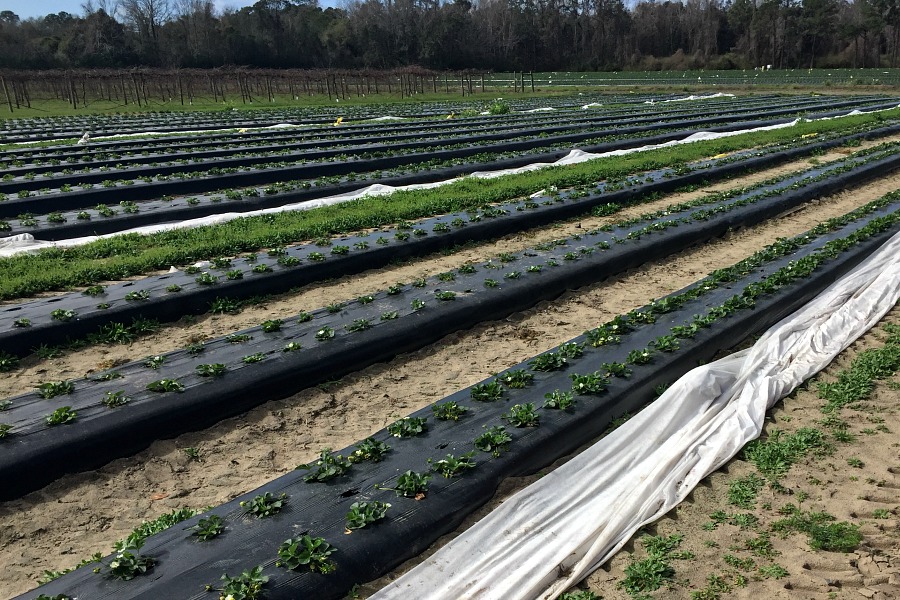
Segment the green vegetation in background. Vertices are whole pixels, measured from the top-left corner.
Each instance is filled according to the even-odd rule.
[[[121,279],[192,262],[329,236],[346,234],[402,221],[479,208],[487,204],[512,200],[552,186],[562,188],[594,183],[605,179],[661,168],[760,145],[797,140],[800,136],[841,130],[863,124],[900,117],[900,108],[885,112],[811,123],[800,123],[793,127],[752,133],[587,162],[487,180],[467,179],[432,190],[403,191],[375,199],[362,199],[312,210],[242,218],[219,225],[165,232],[149,235],[127,234],[68,249],[49,249],[36,254],[15,256],[0,261],[0,299],[14,299],[52,290],[63,290],[107,280]]]

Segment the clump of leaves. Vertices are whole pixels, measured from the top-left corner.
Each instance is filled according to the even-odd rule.
[[[745,477],[737,478],[729,482],[728,497],[729,503],[738,507],[748,509],[752,509],[755,505],[757,496],[759,492],[763,487],[765,483],[764,479],[755,473],[751,473]]]
[[[101,402],[107,407],[112,408],[122,406],[130,402],[131,398],[125,394],[124,390],[114,391],[107,391]]]
[[[516,404],[511,407],[510,411],[501,417],[515,427],[537,427],[539,424],[539,416],[533,403],[526,403],[524,404]]]
[[[473,469],[477,466],[473,458],[475,452],[469,452],[457,457],[452,454],[447,454],[445,458],[435,461],[429,459],[428,462],[431,466],[432,471],[439,473],[446,478],[451,478],[455,476],[461,475],[464,471]]]
[[[793,531],[802,532],[808,535],[810,547],[814,550],[821,550],[837,552],[852,552],[858,547],[862,540],[859,526],[844,522],[838,522],[834,516],[823,512],[813,512],[805,513],[793,505],[789,505],[780,511],[791,515],[787,518],[773,523],[772,530],[786,535]]]
[[[335,333],[334,329],[328,326],[324,326],[314,334],[317,341],[325,341],[330,339],[334,337]]]
[[[183,392],[185,388],[181,383],[174,379],[161,379],[147,384],[146,389],[150,391],[161,393],[166,392]]]
[[[543,406],[545,408],[551,409],[566,410],[575,406],[576,402],[571,392],[563,392],[559,390],[555,390],[555,391],[545,394],[545,402]]]
[[[224,375],[227,370],[226,366],[221,363],[216,363],[212,364],[200,364],[195,369],[197,374],[202,377],[218,377]]]
[[[143,540],[119,550],[109,564],[109,569],[108,573],[111,578],[123,580],[130,580],[149,571],[156,564],[156,560],[150,557],[142,556],[138,551],[143,544]]]
[[[267,333],[276,332],[280,330],[283,323],[282,319],[272,319],[261,322],[261,327],[262,331]]]
[[[409,470],[398,476],[395,488],[382,488],[385,489],[393,489],[399,496],[410,497],[418,499],[422,498],[427,490],[430,476],[426,474],[422,474]]]
[[[413,437],[420,435],[427,430],[426,418],[422,417],[404,417],[392,423],[386,429],[392,436],[400,438]]]
[[[0,423],[0,439],[3,439],[7,437],[12,429],[12,425]]]
[[[474,446],[478,449],[482,451],[491,453],[495,457],[499,457],[500,453],[508,449],[508,445],[513,439],[503,426],[495,426],[490,428],[474,439]]]
[[[353,452],[348,456],[348,460],[352,463],[357,463],[365,461],[374,462],[380,462],[386,453],[390,450],[390,446],[384,442],[372,438],[368,438],[358,444]]]
[[[460,405],[454,401],[450,401],[440,404],[436,404],[432,406],[432,410],[435,416],[438,420],[448,420],[457,421],[469,410],[465,407]]]
[[[58,309],[51,311],[50,315],[52,319],[65,322],[73,319],[77,317],[77,313],[73,310],[61,309]]]
[[[573,382],[572,389],[574,393],[581,395],[602,393],[608,387],[609,380],[601,370],[595,372],[582,375],[578,374],[572,374],[571,378]]]
[[[471,398],[474,400],[484,402],[492,402],[500,399],[503,395],[503,388],[497,380],[493,380],[482,384],[473,385],[470,389]]]
[[[144,364],[147,367],[153,369],[158,369],[166,361],[166,357],[162,355],[155,355],[157,356],[148,357]]]
[[[376,522],[385,518],[387,511],[391,506],[391,504],[379,501],[371,501],[369,502],[356,502],[351,505],[346,517],[348,530],[361,529],[372,523]]]
[[[45,418],[46,424],[49,426],[54,426],[71,423],[75,421],[77,417],[77,412],[73,410],[70,406],[64,406],[55,410]]]
[[[497,377],[497,381],[512,389],[521,389],[526,387],[533,382],[534,377],[530,372],[523,370],[514,370],[503,373]]]
[[[5,372],[10,371],[18,365],[19,361],[18,357],[14,356],[3,351],[0,351],[0,371]]]
[[[265,359],[265,354],[260,352],[242,357],[242,361],[246,364],[251,364],[260,362]]]
[[[75,389],[73,381],[58,381],[56,382],[45,382],[37,386],[40,396],[45,399],[50,399],[58,396],[71,394]]]
[[[347,472],[352,465],[351,460],[345,458],[341,455],[333,455],[330,448],[325,448],[320,453],[320,457],[317,461],[310,463],[298,465],[296,470],[310,470],[311,472],[303,478],[305,482],[323,482],[340,476]]]
[[[192,528],[194,531],[193,535],[197,537],[200,541],[207,541],[216,537],[225,531],[224,520],[219,516],[214,514],[200,519],[196,525]]]
[[[259,495],[248,501],[241,501],[240,506],[245,509],[246,514],[251,514],[259,518],[263,518],[271,516],[281,511],[287,499],[287,495],[283,493],[279,496],[275,496],[268,491],[263,494]]]
[[[220,600],[226,600],[230,598],[234,600],[258,600],[261,596],[262,588],[268,581],[269,577],[262,574],[263,566],[258,566],[248,571],[245,570],[241,575],[233,577],[228,576],[227,573],[222,575],[223,586],[220,592]]]
[[[292,570],[296,570],[302,567],[308,568],[312,572],[327,574],[334,572],[336,568],[336,564],[328,558],[332,554],[338,550],[330,545],[324,538],[318,537],[314,538],[305,533],[302,537],[289,539],[282,543],[278,550],[279,561],[275,565]]]

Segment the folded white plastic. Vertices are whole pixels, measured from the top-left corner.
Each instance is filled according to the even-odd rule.
[[[432,600],[526,600],[555,598],[609,559],[642,526],[656,520],[682,501],[703,478],[720,467],[761,432],[766,409],[827,365],[840,352],[877,322],[900,298],[900,233],[868,260],[795,313],[774,326],[751,348],[690,372],[673,384],[659,399],[601,441],[508,500],[418,566],[372,596],[373,600],[406,600],[413,598]]]

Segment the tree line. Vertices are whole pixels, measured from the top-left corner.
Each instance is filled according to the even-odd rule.
[[[24,21],[11,11],[0,11],[0,69],[119,68],[146,66],[165,68],[208,68],[230,65],[275,69],[388,69],[411,65],[438,70],[486,69],[500,71],[707,69],[751,68],[766,65],[782,68],[897,66],[900,43],[900,0],[722,0],[640,1],[627,5],[621,0],[356,0],[341,8],[321,7],[316,0],[260,0],[250,7],[217,11],[211,0],[87,0],[80,15],[62,12]]]

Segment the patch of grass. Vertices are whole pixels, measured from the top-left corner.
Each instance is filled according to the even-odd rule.
[[[809,545],[814,550],[822,550],[838,552],[850,552],[856,549],[862,541],[862,535],[859,530],[859,526],[844,522],[838,522],[834,516],[824,512],[804,512],[792,505],[788,505],[780,511],[790,516],[773,523],[772,530],[786,536],[794,532],[807,533],[809,540]]]
[[[785,434],[780,431],[774,431],[765,440],[754,440],[747,444],[743,451],[744,457],[750,462],[756,466],[759,471],[773,482],[785,474],[792,465],[813,450],[820,450],[826,447],[825,435],[821,431],[810,428],[802,428],[791,434]]]
[[[728,497],[728,503],[745,509],[752,509],[755,505],[757,496],[765,484],[765,480],[755,473],[751,473],[745,477],[737,478],[729,482]]]
[[[617,584],[633,597],[638,598],[649,592],[659,589],[665,583],[672,581],[675,575],[675,571],[669,560],[678,559],[693,558],[693,554],[685,552],[675,552],[682,542],[684,535],[676,534],[667,537],[645,535],[640,540],[648,555],[645,559],[632,561],[625,570],[625,578]]]

